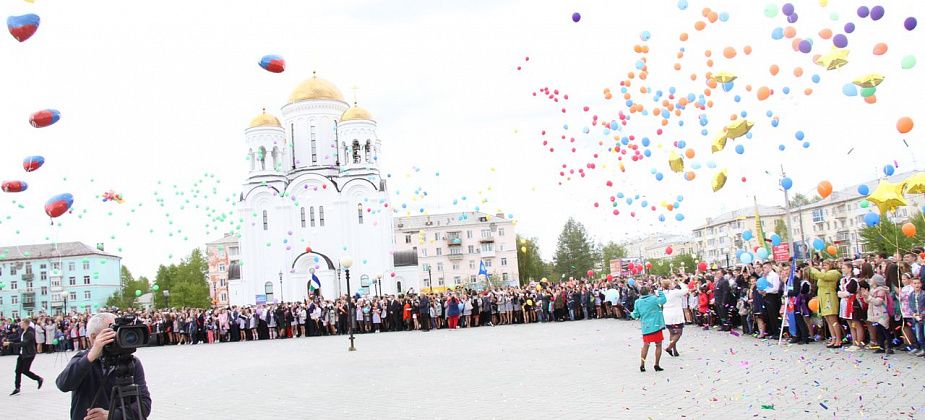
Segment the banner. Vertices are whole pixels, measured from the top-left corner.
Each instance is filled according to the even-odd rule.
[[[790,258],[790,253],[789,244],[781,244],[772,247],[772,253],[774,261],[779,262],[787,262]]]

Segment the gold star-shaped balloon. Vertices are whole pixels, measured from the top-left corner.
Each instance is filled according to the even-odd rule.
[[[726,137],[730,139],[734,139],[743,136],[749,132],[752,127],[753,127],[754,123],[744,119],[740,119],[733,122],[729,124],[725,127],[726,133]]]
[[[712,144],[712,153],[716,153],[723,150],[725,148],[727,141],[727,135],[723,134],[715,140]]]
[[[714,192],[716,192],[721,189],[722,189],[725,184],[727,180],[727,169],[725,168],[719,172],[715,175],[712,181],[712,188]]]
[[[882,75],[877,73],[871,73],[854,80],[852,83],[860,87],[865,88],[877,87],[886,77]]]
[[[815,61],[815,64],[819,65],[829,70],[833,70],[841,67],[848,63],[847,58],[850,50],[833,48],[831,52],[821,56]]]
[[[913,175],[905,179],[903,182],[905,193],[920,194],[925,194],[925,172],[921,172]]]
[[[885,215],[889,212],[894,211],[898,207],[908,205],[903,194],[904,183],[892,183],[885,180],[881,180],[876,188],[867,198],[868,201],[874,204],[879,208],[881,215]]]
[[[719,72],[712,75],[712,79],[719,83],[728,83],[732,82],[737,79],[737,75],[727,72]]]
[[[671,151],[670,155],[668,160],[669,166],[673,172],[679,172],[683,171],[684,167],[684,163],[682,158],[675,151]]]

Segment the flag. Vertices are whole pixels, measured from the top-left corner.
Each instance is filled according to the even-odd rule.
[[[484,261],[481,261],[479,270],[478,275],[483,275],[487,278],[486,279],[488,278],[488,274]]]
[[[753,197],[755,201],[755,227],[757,240],[760,246],[766,249],[770,255],[772,253],[768,246],[768,243],[765,239],[758,209],[756,198]]]
[[[321,289],[319,288],[321,287],[319,278],[313,273],[311,273],[311,280],[309,284],[309,292],[314,292]]]

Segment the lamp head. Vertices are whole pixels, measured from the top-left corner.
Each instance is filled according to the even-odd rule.
[[[352,266],[353,262],[352,258],[349,256],[345,256],[341,257],[340,262],[341,266],[345,268],[345,269],[349,269]]]

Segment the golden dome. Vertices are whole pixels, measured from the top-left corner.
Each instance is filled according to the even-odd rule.
[[[336,100],[343,101],[343,97],[339,89],[334,85],[326,80],[320,79],[313,74],[312,78],[306,80],[301,83],[294,89],[289,98],[289,103],[293,103],[306,100],[314,100],[318,99],[327,100]]]
[[[359,107],[355,102],[354,106],[350,108],[342,114],[341,118],[341,122],[356,120],[364,120],[373,121],[372,116],[370,112],[364,108]]]
[[[248,128],[261,127],[282,127],[278,119],[274,116],[266,113],[264,108],[262,113],[253,118],[250,122]]]

